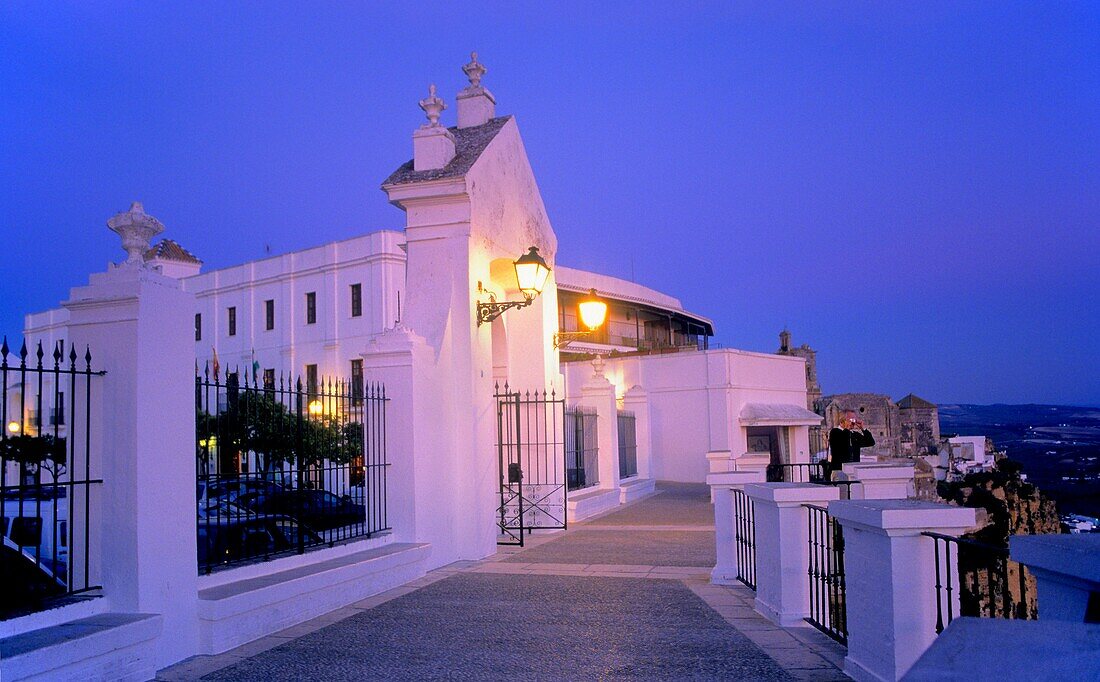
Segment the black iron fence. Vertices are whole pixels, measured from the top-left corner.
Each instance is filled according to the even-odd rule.
[[[768,464],[766,470],[766,482],[785,482],[808,483],[837,486],[840,490],[840,499],[850,499],[852,486],[859,481],[833,480],[825,462],[815,462],[813,463],[778,464]]]
[[[618,436],[618,447],[620,480],[638,475],[637,454],[636,418],[634,413],[629,411],[619,410],[617,414]]]
[[[195,396],[197,413],[196,458],[198,481],[197,499],[198,569],[205,574],[219,567],[304,551],[390,530],[387,517],[386,394],[382,385],[323,379],[305,386],[300,378],[266,376],[260,382],[255,375],[229,373],[221,378],[216,368],[211,377],[209,366],[202,376],[196,377]]]
[[[568,491],[594,486],[599,483],[598,462],[598,435],[597,414],[595,408],[576,406],[567,406],[564,413],[565,425],[565,451]]]
[[[808,568],[810,615],[806,620],[815,627],[842,644],[847,644],[844,556],[844,547],[842,527],[835,519],[829,516],[826,508],[814,505],[806,504],[808,516],[808,533],[809,559]]]
[[[497,409],[497,438],[500,502],[497,510],[498,544],[524,546],[524,535],[535,529],[566,529],[567,521],[564,415],[564,400],[553,391],[513,391],[506,382],[503,387],[496,385],[494,393]]]
[[[766,477],[768,482],[783,482],[816,483],[823,484],[829,482],[829,475],[824,463],[819,462],[813,463],[779,464],[768,464],[766,470]]]
[[[755,527],[755,512],[753,500],[741,489],[733,489],[734,531],[735,547],[737,563],[737,579],[752,590],[756,590],[756,560]]]
[[[1008,549],[965,538],[959,538],[927,531],[922,534],[934,540],[936,609],[937,613],[936,633],[941,633],[956,615],[964,616],[1015,619],[1036,619],[1038,614],[1035,590],[1029,587],[1029,573],[1023,565],[1010,560]]]
[[[93,385],[104,372],[92,370],[92,356],[88,348],[80,358],[75,348],[58,341],[48,358],[40,341],[33,356],[23,342],[16,364],[9,362],[9,349],[6,337],[0,345],[0,413],[4,421],[0,437],[0,488],[3,506],[0,512],[0,619],[47,608],[59,600],[99,588],[92,560],[91,527],[92,495],[102,481],[92,475]]]

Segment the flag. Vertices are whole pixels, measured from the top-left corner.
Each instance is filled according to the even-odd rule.
[[[220,365],[217,353],[216,348],[212,347],[213,355],[213,361],[212,361],[215,380],[219,378]]]

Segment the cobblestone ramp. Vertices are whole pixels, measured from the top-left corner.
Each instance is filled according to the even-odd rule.
[[[525,576],[464,573],[442,580],[298,638],[202,678],[209,680],[312,680],[564,680],[792,680],[782,668],[679,581],[669,580],[559,576]]]

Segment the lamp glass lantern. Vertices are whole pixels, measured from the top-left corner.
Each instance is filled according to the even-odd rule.
[[[531,246],[529,251],[514,262],[518,288],[526,299],[531,300],[543,292],[550,270],[547,264],[538,251],[537,247]]]
[[[598,296],[595,289],[590,289],[589,293],[579,302],[578,307],[582,324],[589,330],[593,331],[602,326],[606,319],[608,310],[608,304]]]

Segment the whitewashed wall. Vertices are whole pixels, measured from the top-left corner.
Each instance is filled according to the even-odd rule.
[[[707,451],[729,449],[735,458],[747,451],[745,429],[737,419],[745,403],[787,404],[805,407],[806,398],[805,365],[801,358],[729,349],[607,358],[603,372],[615,386],[619,399],[631,386],[640,385],[648,394],[652,432],[652,477],[661,480],[704,482],[708,470]],[[571,362],[562,364],[569,401],[577,400],[581,386],[593,370],[590,362]],[[805,428],[792,429],[791,455],[796,461],[800,453],[808,453]]]

